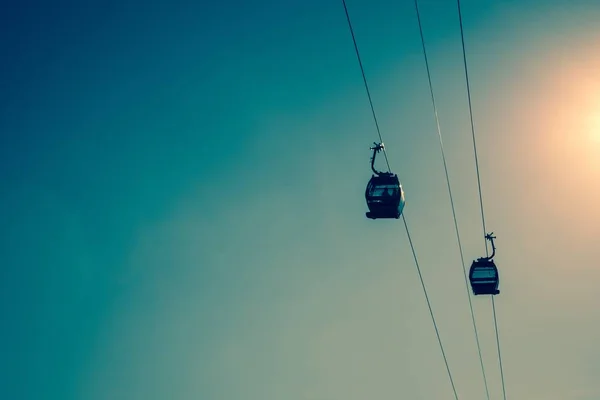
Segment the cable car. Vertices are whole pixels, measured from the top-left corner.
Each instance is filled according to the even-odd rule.
[[[492,234],[486,234],[486,239],[491,241],[493,251],[491,256],[477,259],[472,263],[469,274],[469,278],[474,295],[496,295],[500,293],[498,289],[499,283],[499,277],[498,270],[493,260],[495,253],[495,246],[493,240],[495,238]]]
[[[371,161],[371,168],[374,173],[368,183],[365,192],[365,197],[367,205],[370,211],[366,212],[366,217],[372,219],[398,219],[402,213],[405,203],[405,199],[403,190],[397,175],[390,172],[380,172],[375,169],[374,165],[376,154],[384,148],[383,143],[378,144],[374,142],[375,146],[370,148],[374,152]]]

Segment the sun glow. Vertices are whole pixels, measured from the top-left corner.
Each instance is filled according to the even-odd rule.
[[[600,144],[600,110],[592,114],[589,119],[589,126],[588,130],[589,138],[593,141]]]
[[[572,189],[587,187],[598,187],[597,183],[600,179],[600,57],[597,52],[592,51],[593,45],[578,47],[563,46],[563,52],[557,51],[546,54],[534,63],[533,73],[528,75],[527,90],[523,92],[523,99],[527,100],[526,105],[521,107],[528,110],[521,120],[527,132],[535,141],[536,153],[533,157],[540,166],[541,176],[553,176],[562,181],[567,181],[576,186]],[[600,191],[591,196],[597,201]],[[586,195],[579,198],[590,198]]]

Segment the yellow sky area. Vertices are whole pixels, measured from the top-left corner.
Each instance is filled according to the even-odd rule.
[[[599,146],[600,146],[600,101],[597,102],[599,103],[595,105],[590,113],[588,121],[589,138]]]
[[[518,85],[516,100],[512,107],[513,122],[518,133],[514,138],[513,153],[520,154],[521,164],[516,166],[524,177],[527,193],[525,198],[532,203],[531,212],[552,219],[554,229],[564,232],[573,240],[588,243],[597,240],[600,230],[600,54],[597,50],[600,40],[590,40],[585,43],[575,42],[557,44],[528,64]]]
[[[546,98],[541,104],[541,111],[547,115],[542,124],[548,128],[548,151],[554,155],[571,177],[597,183],[600,176],[600,58],[591,53],[588,60],[575,59],[561,67],[550,77],[556,84],[549,83]]]

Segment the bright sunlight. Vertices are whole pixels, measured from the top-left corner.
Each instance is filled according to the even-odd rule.
[[[588,132],[590,138],[595,142],[600,144],[600,110],[598,110],[589,117],[589,121]]]

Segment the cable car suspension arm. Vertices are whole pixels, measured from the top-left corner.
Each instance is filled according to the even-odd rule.
[[[371,158],[371,167],[373,171],[376,175],[384,175],[387,173],[381,172],[376,170],[374,166],[375,159],[378,152],[384,149],[384,145],[382,141],[382,143],[378,143],[374,142],[374,147],[370,147],[370,150],[373,150],[373,155]]]
[[[480,260],[492,260],[495,255],[496,249],[494,242],[495,236],[493,236],[493,232],[492,232],[485,235],[485,239],[489,240],[491,243],[492,249],[492,253],[490,256],[486,257],[480,258]]]

